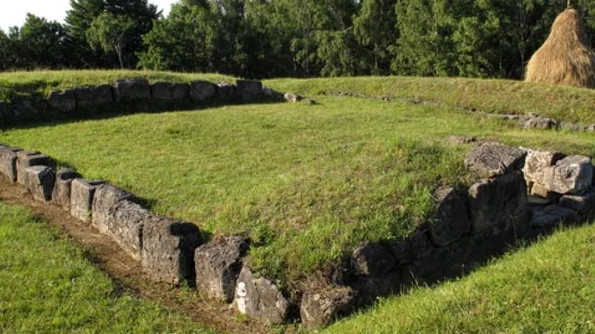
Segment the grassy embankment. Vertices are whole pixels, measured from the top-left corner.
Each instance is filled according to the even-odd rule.
[[[58,230],[38,221],[27,209],[0,204],[0,333],[71,333],[75,332],[102,333],[154,333],[158,332],[199,333],[213,332],[202,328],[186,316],[168,311],[154,302],[140,299],[128,292],[119,293],[115,284],[103,273],[85,258],[83,251],[67,240],[61,237]]]

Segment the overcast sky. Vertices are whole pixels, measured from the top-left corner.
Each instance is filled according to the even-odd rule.
[[[0,0],[0,28],[6,32],[8,31],[8,28],[15,25],[20,27],[23,23],[28,12],[52,21],[54,20],[63,23],[66,15],[66,11],[70,9],[70,0]],[[171,4],[178,0],[149,0],[150,3],[156,4],[165,15],[169,12]]]

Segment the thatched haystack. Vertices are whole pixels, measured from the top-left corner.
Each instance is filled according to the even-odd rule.
[[[580,87],[586,87],[595,88],[595,54],[591,47],[579,14],[575,9],[568,9],[561,13],[556,19],[553,25],[549,36],[543,45],[533,56],[527,65],[525,81]]]

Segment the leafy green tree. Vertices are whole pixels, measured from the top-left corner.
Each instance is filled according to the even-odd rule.
[[[107,53],[115,51],[118,57],[120,68],[124,68],[123,56],[126,45],[129,43],[128,36],[134,25],[134,23],[129,17],[122,15],[116,15],[106,12],[104,12],[94,19],[90,27],[87,31],[87,39],[90,45],[95,48],[100,48]]]

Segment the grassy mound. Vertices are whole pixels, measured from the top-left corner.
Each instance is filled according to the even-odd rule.
[[[28,210],[0,203],[0,283],[0,332],[7,333],[41,332],[52,333],[68,332],[141,333],[169,332],[202,333],[211,332],[201,328],[189,318],[180,314],[172,313],[153,302],[141,300],[130,294],[118,295],[116,286],[109,278],[85,258],[82,251],[69,242],[59,237],[58,231],[46,224],[38,222]]]
[[[595,333],[595,239],[595,225],[562,231],[543,241],[515,254],[510,254],[461,280],[443,284],[435,288],[419,288],[406,296],[384,300],[372,309],[336,324],[328,329],[329,333],[540,333],[552,332],[573,333]]]

